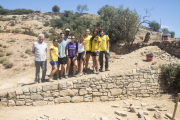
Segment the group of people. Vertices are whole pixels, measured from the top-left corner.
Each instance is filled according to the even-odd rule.
[[[93,32],[91,36],[90,34],[90,30],[86,28],[85,34],[81,34],[78,41],[76,37],[73,35],[70,36],[70,29],[66,28],[65,33],[60,33],[60,40],[56,39],[56,37],[53,41],[53,45],[50,46],[50,51],[49,60],[52,67],[52,70],[50,75],[49,82],[53,82],[54,81],[53,77],[56,73],[57,76],[57,80],[64,78],[62,77],[68,78],[71,63],[73,63],[73,76],[81,76],[85,73],[86,75],[90,56],[92,56],[93,62],[93,68],[92,72],[98,74],[100,73],[98,72],[103,72],[103,54],[105,54],[105,71],[109,71],[108,67],[109,57],[109,38],[101,28],[101,24],[97,24],[97,28]],[[42,76],[41,81],[43,81],[45,77],[46,73],[46,64],[47,64],[46,60],[47,44],[43,42],[44,36],[43,34],[39,34],[38,39],[39,37],[39,41],[38,41],[33,44],[32,51],[34,53],[35,57],[36,74],[35,75],[35,83],[39,83],[39,76],[40,66],[42,69]],[[61,71],[59,76],[59,69],[61,66]],[[65,72],[65,68],[66,66],[66,70]]]

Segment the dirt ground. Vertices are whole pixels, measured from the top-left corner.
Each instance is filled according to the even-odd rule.
[[[124,100],[119,101],[99,102],[94,102],[74,103],[69,103],[53,105],[41,106],[35,106],[37,107],[31,106],[26,106],[6,107],[0,108],[0,119],[3,120],[35,120],[40,119],[40,117],[45,115],[49,117],[52,120],[61,120],[66,117],[67,117],[71,120],[100,120],[101,117],[105,117],[109,119],[110,120],[117,120],[116,116],[117,117],[118,117],[122,120],[127,120],[127,118],[130,118],[134,120],[140,120],[142,119],[138,117],[138,112],[140,111],[148,111],[149,113],[149,115],[144,115],[149,117],[150,119],[148,120],[157,120],[153,117],[155,112],[157,111],[149,111],[147,109],[147,108],[151,108],[156,106],[156,105],[164,100],[166,101],[166,105],[162,108],[161,109],[165,111],[161,111],[162,120],[168,120],[164,118],[165,113],[173,114],[174,108],[174,102],[175,100],[173,96],[168,94],[164,94],[156,96],[155,96],[148,98],[139,98],[136,100],[132,98],[131,98]],[[125,108],[125,106],[124,102],[130,103],[134,105],[135,106],[137,106],[141,109],[137,109],[136,113],[129,112],[129,109]],[[115,114],[115,111],[123,111],[127,113],[127,117],[122,117]],[[178,107],[177,110],[176,114],[176,118],[180,119],[180,107]],[[114,105],[118,105],[121,107],[116,108],[112,107]],[[141,106],[141,103],[148,104],[147,106]],[[92,117],[95,116],[94,118]]]
[[[6,107],[0,108],[0,120],[16,120],[28,118],[26,119],[30,120],[34,120],[41,117],[41,116],[46,115],[50,117],[51,119],[60,120],[65,117],[67,117],[71,120],[89,120],[92,115],[96,114],[94,120],[99,120],[103,116],[109,118],[109,120],[116,120],[117,115],[113,112],[117,110],[121,111],[125,111],[129,115],[120,119],[122,120],[127,120],[127,118],[132,118],[133,120],[137,120],[139,119],[136,113],[127,112],[127,111],[127,108],[123,108],[124,104],[123,101],[125,101],[133,104],[136,106],[141,106],[141,103],[146,103],[150,105],[137,110],[140,111],[147,111],[147,107],[154,107],[155,105],[163,100],[166,100],[167,105],[163,108],[168,111],[162,111],[163,116],[166,112],[172,114],[174,109],[174,99],[176,98],[171,95],[166,94],[161,96],[148,98],[141,98],[137,100],[129,99],[124,100],[120,101],[100,102],[76,103],[70,103],[54,105],[41,106],[37,107],[32,106],[10,107]],[[22,87],[29,87],[33,86],[49,84],[48,82],[36,84],[33,84],[34,80],[35,73],[34,60],[34,56],[25,53],[25,50],[32,48],[33,42],[37,41],[38,38],[20,34],[6,33],[0,33],[0,44],[8,46],[7,48],[0,47],[4,52],[12,51],[13,55],[9,56],[5,56],[9,61],[13,62],[14,66],[10,69],[5,69],[0,63],[0,92],[6,92],[12,90],[22,89]],[[109,67],[110,71],[100,73],[100,75],[105,74],[110,74],[118,71],[119,72],[126,70],[131,70],[137,68],[141,68],[150,66],[154,61],[158,65],[168,63],[169,61],[158,59],[154,57],[152,62],[145,62],[146,56],[141,53],[145,53],[144,52],[148,53],[153,52],[162,52],[157,46],[148,46],[150,47],[145,47],[137,50],[125,55],[116,55],[112,52],[110,52],[110,65]],[[83,78],[92,77],[97,75],[93,74],[87,74],[77,78],[71,77],[67,79],[63,79],[59,81],[66,81]],[[47,72],[46,81],[48,80],[48,76],[51,70],[51,67],[49,63],[49,51],[48,49],[47,58],[48,62],[47,63]],[[154,120],[153,116],[155,112],[151,111],[148,116],[152,118],[149,120]],[[49,48],[52,43],[51,41],[45,40]],[[120,105],[120,108],[114,108],[110,105]],[[14,39],[16,42],[9,42],[7,41]],[[180,119],[180,114],[176,114],[178,115],[176,117]],[[178,108],[177,112],[180,113],[180,107]],[[174,58],[175,62],[180,59]],[[22,53],[25,57],[22,57]],[[21,84],[23,86],[17,86]],[[60,82],[56,80],[55,82]],[[91,68],[91,65],[88,66]]]

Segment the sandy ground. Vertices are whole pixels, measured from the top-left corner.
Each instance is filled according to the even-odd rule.
[[[40,117],[45,115],[49,116],[50,119],[57,120],[61,120],[66,117],[67,117],[71,120],[91,120],[91,119],[94,114],[95,116],[92,120],[100,120],[101,117],[106,117],[110,120],[117,120],[116,117],[118,117],[122,120],[127,120],[127,118],[130,118],[134,120],[140,120],[142,119],[137,117],[139,116],[137,115],[139,111],[147,111],[147,108],[151,108],[156,106],[158,104],[164,100],[166,101],[166,104],[162,109],[166,111],[161,111],[162,119],[160,120],[168,120],[164,118],[165,113],[173,114],[174,108],[174,98],[172,95],[166,94],[162,94],[164,95],[155,96],[148,98],[140,98],[137,100],[135,100],[131,98],[124,100],[119,101],[101,102],[94,102],[74,103],[69,103],[53,105],[41,106],[35,106],[37,107],[31,106],[25,106],[17,107],[19,106],[13,107],[6,107],[0,108],[0,119],[3,120],[24,120],[26,119],[31,120],[35,120]],[[139,106],[140,108],[139,110],[138,108],[136,113],[129,112],[129,109],[122,107],[125,107],[124,101],[132,104],[135,106]],[[121,117],[114,113],[116,111],[123,111],[127,113],[127,117]],[[147,115],[150,119],[151,120],[156,120],[153,116],[156,111],[149,111],[149,115]],[[176,118],[180,119],[180,107],[178,107],[177,110],[176,114]],[[117,108],[111,107],[113,105],[118,105],[121,106]],[[141,103],[149,104],[146,106],[141,106]]]

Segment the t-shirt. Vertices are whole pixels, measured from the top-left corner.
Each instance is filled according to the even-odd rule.
[[[98,36],[100,36],[100,33],[98,31]],[[105,31],[104,34],[105,35],[106,35]]]
[[[99,35],[98,38],[97,43],[94,38],[92,41],[92,47],[91,52],[95,52],[95,50],[96,50],[98,46],[100,41],[101,41]],[[99,49],[96,51],[100,51],[100,46]]]
[[[84,39],[86,42],[86,51],[91,51],[91,37],[93,36],[89,35],[87,36],[85,36]]]
[[[109,39],[110,38],[106,35],[102,36],[104,37],[100,37],[101,41],[100,51],[101,50],[102,51],[106,51],[107,49],[107,42]]]
[[[76,55],[76,51],[78,48],[76,43],[75,42],[73,43],[69,42],[66,47],[67,50],[68,48],[68,57],[71,58],[75,57]]]
[[[70,42],[71,42],[71,36],[68,37],[68,39],[65,35],[64,39],[65,41]]]
[[[65,57],[66,55],[66,46],[68,42],[66,41],[62,41],[60,40],[58,44],[58,57],[61,58]]]
[[[53,45],[50,46],[50,51],[52,48],[52,57],[54,61],[58,61],[58,47]],[[49,61],[52,61],[51,56],[49,56]]]
[[[40,43],[39,41],[35,42],[34,43],[32,49],[33,52],[34,50],[35,59],[33,60],[38,61],[46,61],[47,46],[47,44],[43,42],[44,43]]]

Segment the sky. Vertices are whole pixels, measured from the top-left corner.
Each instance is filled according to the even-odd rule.
[[[110,5],[116,7],[117,9],[120,5],[124,4],[124,8],[128,7],[132,10],[136,9],[137,13],[141,16],[145,16],[146,14],[145,8],[146,9],[151,10],[149,9],[155,8],[154,9],[150,11],[150,16],[147,20],[151,21],[155,19],[159,24],[161,19],[161,27],[164,28],[168,28],[170,32],[171,31],[175,31],[175,37],[180,37],[180,26],[179,22],[180,18],[180,14],[178,12],[180,9],[179,4],[180,6],[180,0],[0,0],[0,5],[4,7],[6,9],[16,9],[20,8],[31,9],[35,11],[37,10],[41,10],[41,12],[52,12],[52,7],[57,4],[60,8],[60,12],[62,12],[65,10],[72,10],[76,13],[76,8],[79,4],[83,5],[87,4],[89,10],[84,13],[89,13],[96,14],[99,9],[106,5]],[[149,26],[147,25],[146,25],[144,26]]]

